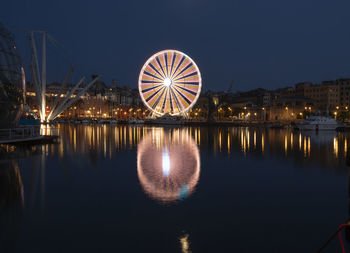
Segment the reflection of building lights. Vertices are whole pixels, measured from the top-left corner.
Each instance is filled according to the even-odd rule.
[[[338,158],[338,139],[335,137],[334,136],[333,143],[333,148],[335,157]]]

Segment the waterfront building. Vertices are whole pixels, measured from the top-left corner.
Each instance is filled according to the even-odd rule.
[[[305,118],[312,114],[330,114],[334,116],[341,115],[346,120],[349,103],[350,79],[340,79],[332,81],[324,81],[320,84],[313,84],[309,82],[296,83],[295,88],[291,87],[282,88],[274,90],[256,89],[245,92],[234,92],[227,91],[215,92],[211,91],[203,92],[199,97],[196,104],[186,114],[189,119],[204,121],[231,121],[238,120],[257,121],[300,120]],[[117,85],[116,81],[112,80],[111,86],[99,81],[86,91],[72,106],[62,113],[60,117],[77,118],[114,118],[118,119],[141,118],[148,116],[150,112],[145,107],[142,102],[139,93],[137,89],[133,89],[128,86],[123,86]],[[47,88],[46,96],[47,100],[46,110],[50,112],[50,107],[55,98],[59,93],[60,87],[60,83],[51,83]],[[35,92],[32,84],[28,82],[27,95],[28,103],[35,113],[39,112],[34,100]],[[73,86],[68,84],[61,96],[62,100]],[[81,90],[77,89],[73,97]]]
[[[304,97],[298,97],[294,96],[286,97],[282,96],[274,100],[270,109],[270,120],[275,121],[287,121],[299,119],[304,118],[309,115],[315,112],[313,101],[312,99]]]
[[[332,81],[325,81],[320,84],[316,85],[311,85],[307,87],[305,87],[304,92],[304,96],[313,99],[315,106],[320,113],[323,114],[327,113],[327,111],[331,111],[333,110],[338,106],[339,102],[339,86],[337,85]]]
[[[345,108],[346,107],[350,106],[350,79],[346,78],[348,79],[339,79],[335,80],[335,85],[337,85],[339,90],[338,89],[339,102],[338,106]]]
[[[120,87],[115,85],[112,87],[108,87],[105,83],[98,81],[94,86],[90,88],[71,106],[60,115],[60,117],[75,118],[120,118],[125,119],[133,117],[142,118],[148,115],[141,101],[137,89],[132,89],[127,86]],[[49,112],[55,98],[59,94],[60,88],[60,84],[56,83],[52,83],[47,86],[46,98],[47,100],[46,111]],[[38,112],[37,104],[35,102],[35,98],[36,94],[32,83],[28,83],[27,97],[27,102],[32,111],[37,114]],[[68,84],[61,96],[62,100],[73,86]],[[72,96],[74,97],[79,93],[81,89],[77,89]]]

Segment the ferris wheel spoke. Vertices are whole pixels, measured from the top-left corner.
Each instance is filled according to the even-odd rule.
[[[154,71],[157,71],[155,72],[159,74],[159,76],[161,76],[163,78],[165,78],[165,76],[163,76],[155,66],[150,62],[149,65]]]
[[[163,95],[165,91],[165,88],[162,88],[162,91],[160,95],[157,96],[159,97],[156,97],[155,101],[152,106],[153,109],[156,109],[156,107],[159,103],[161,98]]]
[[[157,62],[162,71],[164,77],[166,77],[166,75],[163,67],[158,56],[157,55],[156,60]]]
[[[175,76],[180,67],[183,63],[186,58],[184,55],[179,62],[176,68],[175,69],[174,73],[172,75],[172,79],[174,75]]]
[[[158,94],[160,90],[164,89],[164,87],[162,87],[160,88],[149,96],[149,97],[146,98],[146,102],[149,102],[152,98]]]
[[[168,56],[166,51],[164,54],[165,65],[166,67],[166,76],[169,77],[168,61]]]
[[[174,52],[173,55],[171,66],[170,73],[171,77],[172,75],[172,73],[175,61],[177,56],[176,52]]]
[[[143,89],[142,88],[142,93],[145,93],[157,88],[162,86],[164,85],[158,85],[156,86],[151,87]]]
[[[141,80],[141,83],[145,85],[149,85],[153,84],[158,85],[156,84],[160,84],[164,83],[160,81],[146,80]]]
[[[175,102],[176,107],[177,107],[179,112],[182,111],[182,107],[179,101],[178,102],[178,98],[175,93],[173,89],[174,88],[169,89],[171,90],[171,93]]]
[[[181,86],[177,85],[174,85],[177,87],[189,93],[190,93],[190,94],[195,96],[197,93],[191,90]]]
[[[145,71],[144,70],[144,74],[145,74],[152,77],[157,79],[161,81],[163,80],[159,77],[149,72]]]
[[[174,89],[180,97],[181,98],[189,105],[191,104],[191,102],[182,92],[177,89],[179,88],[173,87]]]
[[[188,74],[184,76],[178,78],[174,78],[174,81],[176,81],[184,79],[198,75],[198,73],[196,70],[195,72]]]
[[[166,103],[168,101],[167,96],[168,96],[169,88],[167,88],[165,93],[164,98],[162,102],[162,106],[160,111],[161,111],[162,113],[163,109],[165,109]]]
[[[171,89],[170,88],[168,94],[169,92],[169,99],[170,111],[172,114],[174,110],[173,106],[171,93]]]
[[[166,96],[168,88],[165,88],[161,95],[159,96],[159,100],[157,105],[160,105],[160,107],[158,111],[161,113],[162,113],[163,108],[164,104],[165,100],[166,102]]]
[[[198,80],[197,82],[188,82],[184,81],[182,82],[174,81],[174,84],[191,85],[198,86],[199,84]]]
[[[177,100],[180,106],[181,106],[181,110],[184,110],[182,109],[186,108],[186,103],[187,103],[185,99],[183,98],[182,97],[180,92],[174,87],[172,87],[175,95],[176,95]]]
[[[183,73],[193,65],[193,63],[189,63],[186,67],[181,70],[177,75],[172,78],[174,79],[175,81],[177,77]]]

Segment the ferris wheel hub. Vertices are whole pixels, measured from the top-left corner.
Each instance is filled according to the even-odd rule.
[[[165,78],[163,82],[163,84],[167,87],[168,87],[172,84],[172,80],[169,78]]]

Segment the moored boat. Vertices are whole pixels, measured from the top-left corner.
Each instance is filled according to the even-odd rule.
[[[310,116],[310,117],[303,121],[295,124],[295,128],[299,129],[300,130],[335,130],[344,126],[340,123],[339,123],[334,119],[330,117],[322,116]]]

